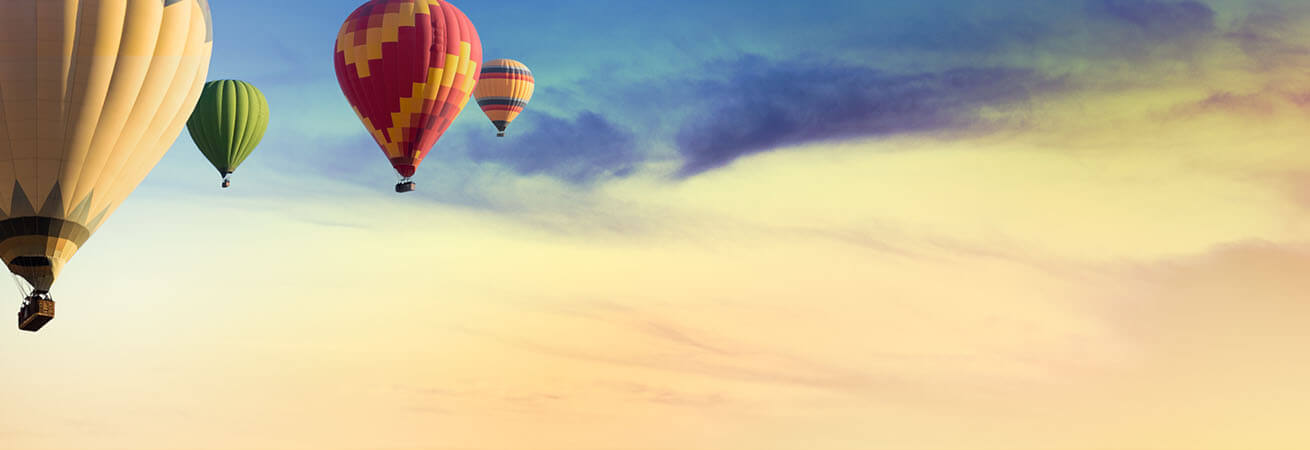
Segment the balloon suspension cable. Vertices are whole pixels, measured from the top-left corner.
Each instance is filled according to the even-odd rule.
[[[11,272],[11,275],[14,281],[15,286],[19,295],[20,302],[25,303],[27,299],[36,288],[32,287],[20,276]]]

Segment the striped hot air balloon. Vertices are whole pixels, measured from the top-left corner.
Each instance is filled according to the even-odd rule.
[[[506,128],[524,109],[532,97],[535,86],[533,75],[526,65],[512,59],[497,59],[486,63],[481,73],[481,78],[474,93],[480,107],[498,130],[497,136],[504,137]]]
[[[481,43],[473,25],[463,13],[449,2],[438,0],[371,0],[356,9],[343,24],[336,41],[335,65],[340,87],[366,128],[403,179],[396,187],[397,193],[413,190],[412,176],[433,145],[467,104],[479,77],[482,55]]]
[[[10,270],[32,284],[27,306],[20,314],[20,328],[33,332],[54,314],[48,291],[67,262],[137,186],[174,143],[196,103],[207,74],[213,43],[208,0],[1,0],[0,5],[0,257]]]

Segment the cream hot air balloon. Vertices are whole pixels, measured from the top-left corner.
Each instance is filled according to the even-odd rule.
[[[49,290],[65,264],[154,167],[181,132],[198,99],[207,74],[212,47],[212,24],[207,0],[0,0],[0,257],[10,270],[32,285],[20,318],[20,328],[33,332],[54,316]]]

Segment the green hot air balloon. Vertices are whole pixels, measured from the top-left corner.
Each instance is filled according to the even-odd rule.
[[[229,176],[253,151],[262,138],[269,120],[269,108],[266,99],[256,87],[244,81],[232,80],[215,80],[205,84],[199,102],[187,122],[188,130],[198,148],[223,177],[222,187],[227,188],[231,184]]]

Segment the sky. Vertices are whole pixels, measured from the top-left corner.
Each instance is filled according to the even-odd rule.
[[[226,189],[185,133],[135,192],[68,264],[53,290],[60,316],[38,334],[0,331],[0,449],[438,449],[442,450],[1297,449],[1310,447],[1302,419],[1310,413],[1310,305],[1305,295],[1310,253],[1310,5],[1290,0],[853,1],[457,2],[478,28],[487,59],[514,58],[532,67],[538,87],[531,104],[500,141],[475,105],[467,108],[417,171],[418,192],[396,195],[394,173],[337,88],[330,55],[335,34],[357,0],[212,1],[215,42],[209,79],[246,79],[266,93],[272,113],[269,132]]]

